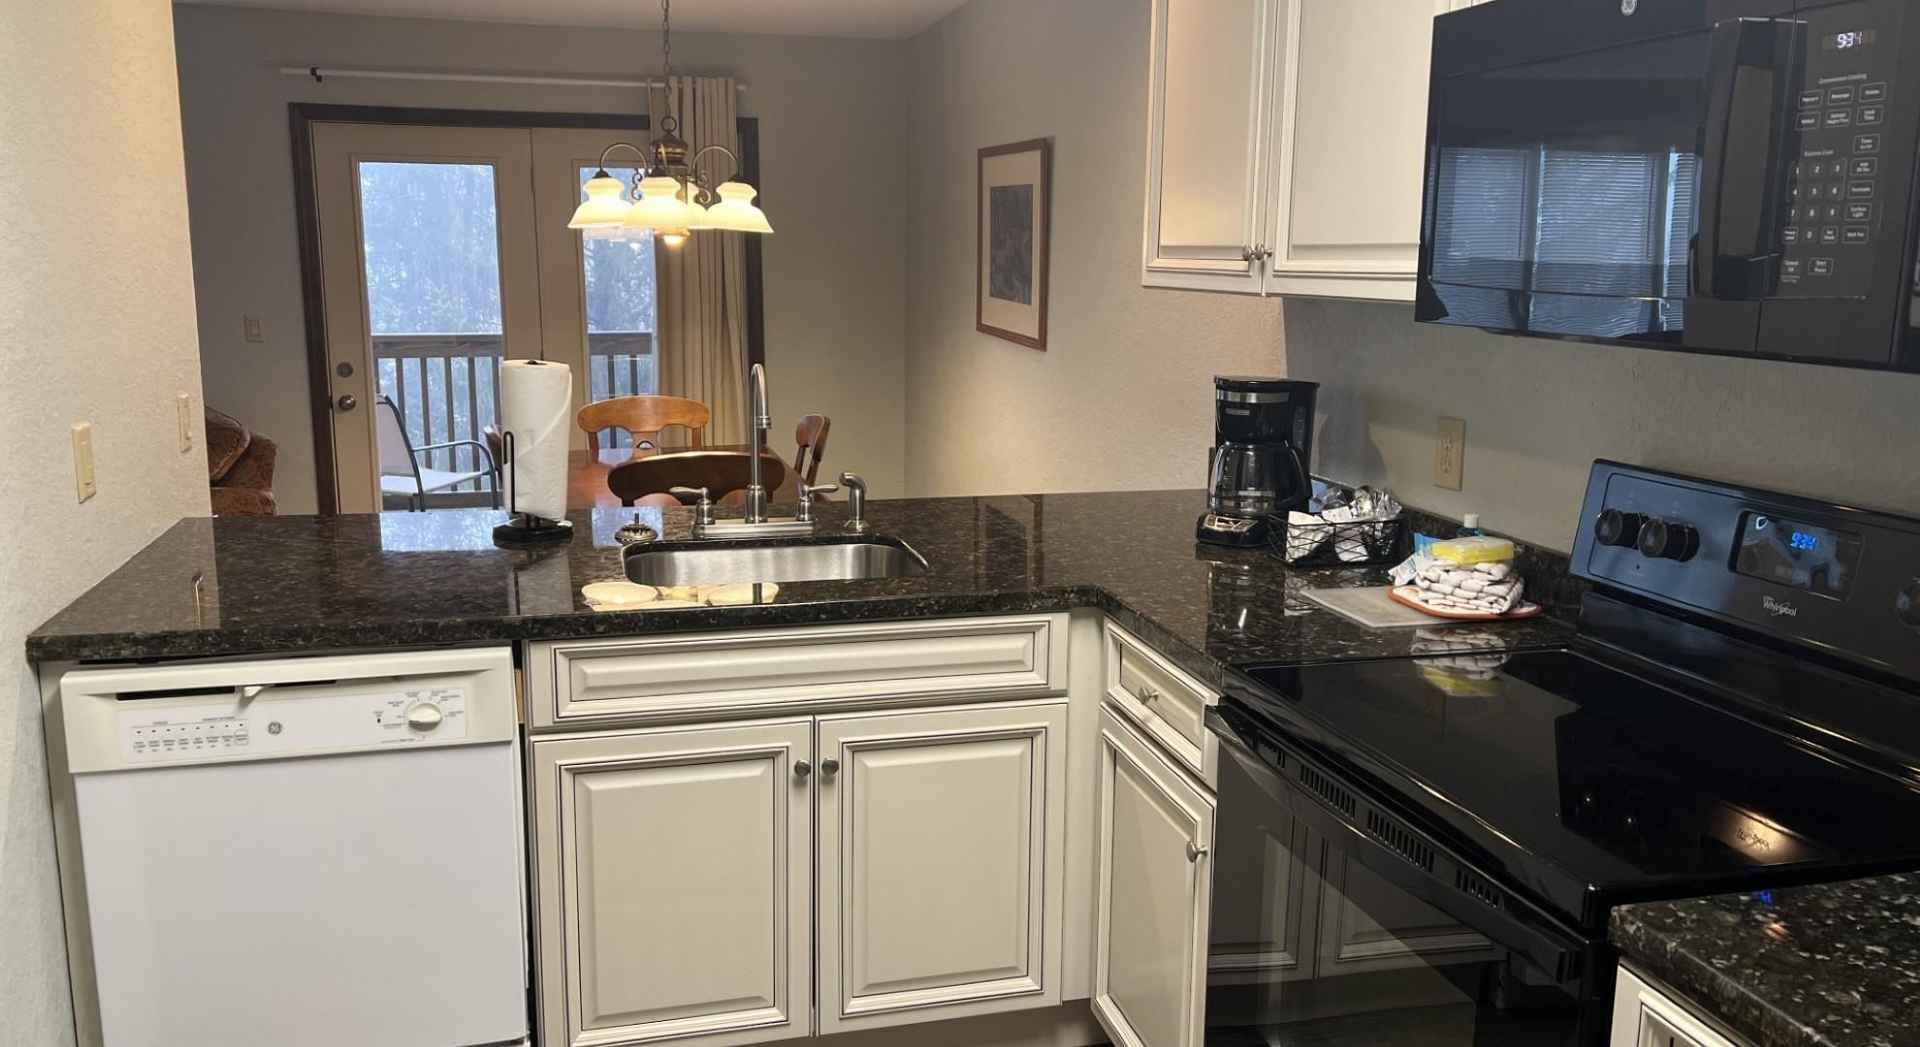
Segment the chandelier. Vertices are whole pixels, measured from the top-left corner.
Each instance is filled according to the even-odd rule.
[[[689,157],[689,144],[678,136],[679,121],[670,113],[661,120],[661,132],[643,148],[628,142],[616,142],[604,149],[594,176],[583,185],[587,198],[577,208],[568,224],[590,239],[630,239],[656,234],[667,247],[677,247],[695,230],[718,230],[771,235],[772,229],[764,212],[752,202],[759,191],[739,178],[739,157],[725,145],[708,145]],[[610,175],[605,166],[610,156],[619,149],[630,150],[642,159],[630,185]],[[732,165],[730,178],[715,185],[697,164],[710,153],[722,153]],[[669,92],[672,78],[669,0],[662,0],[663,63]],[[648,105],[650,111],[652,88],[648,87]]]

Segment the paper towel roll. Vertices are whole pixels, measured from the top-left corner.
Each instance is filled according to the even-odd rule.
[[[507,360],[500,367],[500,405],[502,428],[513,434],[513,461],[507,468],[509,510],[552,520],[565,519],[572,378],[569,366],[534,360]]]

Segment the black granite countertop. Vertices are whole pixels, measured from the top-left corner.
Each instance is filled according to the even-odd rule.
[[[1305,600],[1307,588],[1385,583],[1382,568],[1290,569],[1268,553],[1197,546],[1192,534],[1203,492],[1176,491],[889,500],[868,504],[875,533],[902,538],[929,561],[927,575],[897,579],[783,584],[769,604],[596,612],[580,594],[587,583],[623,577],[614,530],[639,515],[672,539],[684,537],[691,520],[686,510],[603,509],[575,515],[572,543],[529,552],[496,548],[490,531],[505,515],[484,510],[315,517],[184,519],[27,638],[27,654],[34,660],[121,660],[268,654],[279,652],[644,634],[652,632],[1095,608],[1109,613],[1198,676],[1218,682],[1232,661],[1309,662],[1408,655],[1437,629],[1492,651],[1563,643],[1570,627],[1549,617],[1460,630],[1450,625],[1372,631]],[[839,529],[845,506],[822,507],[823,532]]]
[[[1920,875],[1891,875],[1832,884],[1617,907],[1611,915],[1611,935],[1625,960],[1649,973],[1757,1047],[1908,1047],[1920,1043]]]

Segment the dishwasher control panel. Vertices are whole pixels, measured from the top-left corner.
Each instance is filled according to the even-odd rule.
[[[322,751],[356,751],[457,741],[466,738],[467,692],[462,686],[426,686],[410,688],[280,695],[270,690],[248,698],[242,694],[123,701],[118,708],[122,756],[134,762],[254,757]]]

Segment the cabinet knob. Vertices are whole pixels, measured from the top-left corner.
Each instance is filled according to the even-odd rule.
[[[803,781],[812,773],[812,766],[806,761],[802,760],[795,762],[793,772],[796,779]]]
[[[1197,845],[1191,841],[1187,841],[1185,848],[1187,860],[1191,863],[1196,863],[1208,853],[1208,848]]]
[[[1162,695],[1157,689],[1149,685],[1142,685],[1135,692],[1138,700],[1145,704],[1150,704],[1159,699]]]
[[[839,760],[830,758],[823,761],[821,765],[822,779],[829,782],[833,780],[840,767]]]

